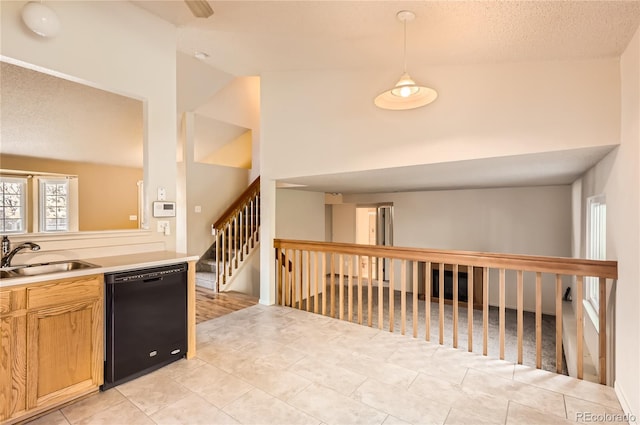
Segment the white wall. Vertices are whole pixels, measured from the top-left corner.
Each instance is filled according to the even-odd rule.
[[[571,186],[548,186],[541,187],[461,190],[352,195],[343,195],[343,201],[350,203],[343,208],[353,208],[353,216],[343,215],[348,223],[336,223],[342,218],[334,214],[334,234],[343,242],[355,242],[349,222],[355,219],[355,205],[392,202],[394,210],[394,246],[417,247],[441,249],[571,257]],[[543,313],[555,314],[554,276],[543,275]],[[527,273],[525,277],[525,310],[535,311],[535,275]],[[497,306],[498,300],[497,273],[490,273],[490,303]],[[517,307],[515,290],[508,289],[506,295],[506,306],[513,308]],[[508,273],[507,280],[512,283],[508,288],[515,288],[515,277]],[[335,229],[343,229],[347,232],[341,235]]]
[[[52,39],[45,39],[30,32],[22,23],[20,13],[25,1],[2,1],[1,6],[1,52],[3,56],[34,66],[43,71],[52,71],[99,88],[143,100],[145,104],[144,113],[146,120],[144,144],[145,187],[147,195],[145,203],[148,214],[158,187],[165,187],[168,200],[176,200],[176,36],[174,26],[127,2],[51,2],[47,4],[58,14],[62,26],[60,34]],[[175,231],[169,237],[153,232],[131,238],[120,238],[123,244],[103,249],[104,254],[127,253],[136,243],[139,250],[146,242],[154,250],[160,245],[170,250],[175,250]],[[62,243],[59,235],[42,242],[43,251],[61,249],[71,250],[77,245],[71,239]],[[105,246],[100,235],[90,239],[82,239],[82,249]],[[149,229],[155,230],[155,219],[150,217]],[[171,225],[175,230],[175,220],[170,218]]]
[[[619,137],[619,117],[620,101],[618,63],[616,59],[601,60],[523,63],[486,65],[435,67],[428,69],[429,81],[436,82],[439,95],[437,101],[424,108],[402,112],[379,110],[373,104],[373,97],[385,89],[386,80],[379,70],[266,72],[261,76],[264,158],[263,175],[280,178],[403,166],[561,150],[616,143]],[[389,76],[388,82],[398,77]]]
[[[604,194],[606,198],[607,210],[607,257],[618,261],[618,279],[615,283],[615,293],[610,301],[615,303],[615,317],[613,326],[615,330],[614,352],[615,360],[615,387],[625,409],[640,418],[640,313],[640,289],[639,285],[640,267],[640,123],[640,30],[635,35],[621,58],[620,64],[621,82],[621,145],[584,175],[574,186],[581,191],[580,205],[575,207],[580,213],[580,255],[584,255],[585,239],[585,208],[586,198],[593,195]],[[612,325],[610,317],[608,325]]]
[[[313,192],[287,189],[277,189],[276,194],[276,228],[275,230],[276,238],[318,241],[325,241],[324,193]]]

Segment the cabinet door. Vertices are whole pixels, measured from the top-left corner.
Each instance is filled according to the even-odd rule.
[[[0,420],[5,420],[23,413],[26,408],[26,323],[25,290],[2,290],[0,294]]]
[[[102,383],[103,360],[102,339],[102,301],[98,298],[41,308],[28,312],[27,319],[27,407],[29,409],[61,401],[74,395],[93,390]]]

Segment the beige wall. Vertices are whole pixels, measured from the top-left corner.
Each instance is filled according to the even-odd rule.
[[[453,250],[462,250],[571,257],[571,186],[559,186],[435,191],[353,195],[344,195],[343,199],[347,204],[341,206],[342,213],[333,215],[334,241],[355,243],[355,206],[379,203],[393,203],[394,213],[393,241],[395,246],[418,247]],[[543,313],[555,314],[554,276],[543,275]],[[535,311],[535,276],[527,273],[525,277],[525,310]],[[490,304],[498,305],[498,274],[496,270],[490,272]],[[509,308],[517,308],[515,285],[507,285],[506,303]],[[515,283],[515,275],[507,274],[508,282]]]
[[[277,189],[276,194],[276,237],[284,239],[293,239],[319,241],[324,241],[325,237],[324,197],[324,193],[287,189]]]
[[[342,70],[267,72],[261,76],[262,98],[262,127],[264,156],[263,175],[275,178],[317,175],[332,173],[506,156],[616,144],[619,138],[620,82],[618,61],[614,59],[584,61],[540,62],[438,67],[428,69],[429,80],[437,83],[439,94],[437,101],[424,108],[401,112],[380,110],[373,105],[373,97],[386,88],[379,85],[395,78],[382,79],[380,70],[346,71]]]
[[[574,189],[580,196],[576,196],[574,219],[577,234],[574,251],[575,256],[585,256],[585,209],[587,197],[602,194],[606,197],[607,213],[607,257],[618,261],[618,277],[613,294],[609,300],[609,309],[614,305],[615,309],[607,324],[615,330],[615,340],[612,345],[615,358],[614,378],[616,391],[624,407],[638,418],[640,414],[640,311],[640,288],[638,284],[640,273],[640,76],[640,30],[634,36],[621,59],[621,144],[574,184]],[[588,319],[585,324],[587,335],[593,326]]]
[[[144,104],[145,127],[144,132],[144,175],[147,197],[144,204],[149,216],[149,228],[155,230],[156,220],[150,216],[151,204],[159,187],[165,187],[168,200],[176,200],[176,30],[174,26],[127,2],[51,2],[50,6],[59,16],[62,26],[60,34],[52,39],[44,39],[30,32],[21,22],[20,13],[24,2],[2,2],[1,6],[0,50],[3,56],[43,71],[53,71],[79,82],[88,83],[99,88],[142,100]],[[152,231],[131,238],[118,238],[118,245],[103,249],[102,253],[124,253],[132,250],[157,249],[158,245],[170,250],[175,250],[175,231],[169,237]],[[60,236],[39,240],[43,252],[60,248],[71,250],[79,243],[75,239],[60,243]],[[82,240],[82,245],[88,249],[107,246],[101,236]],[[171,226],[175,227],[175,219],[169,219]]]
[[[74,175],[78,176],[78,197],[79,231],[130,229],[137,229],[137,220],[129,220],[130,215],[138,216],[138,193],[137,182],[143,179],[143,170],[138,168],[125,167],[54,160],[6,155],[0,155],[0,166],[4,169],[33,171]]]

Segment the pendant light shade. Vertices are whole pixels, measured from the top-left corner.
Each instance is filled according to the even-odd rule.
[[[60,29],[60,23],[58,18],[54,11],[44,4],[35,2],[29,2],[22,8],[22,17],[23,21],[28,28],[36,34],[43,37],[53,37],[57,35]]]
[[[427,87],[416,84],[415,82],[406,71],[406,22],[415,19],[415,14],[410,11],[401,11],[397,13],[397,18],[404,23],[404,72],[394,87],[382,93],[375,98],[374,102],[377,107],[390,110],[403,110],[414,109],[428,104],[434,101],[438,95],[435,90]]]

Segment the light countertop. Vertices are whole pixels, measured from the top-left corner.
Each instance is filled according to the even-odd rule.
[[[168,251],[158,251],[154,252],[142,253],[106,257],[90,258],[84,258],[78,259],[98,266],[94,268],[81,269],[70,271],[45,274],[34,276],[16,277],[0,279],[0,287],[6,287],[46,281],[51,280],[76,277],[86,275],[101,274],[113,272],[125,271],[131,269],[136,269],[161,266],[183,262],[197,261],[200,257]]]

